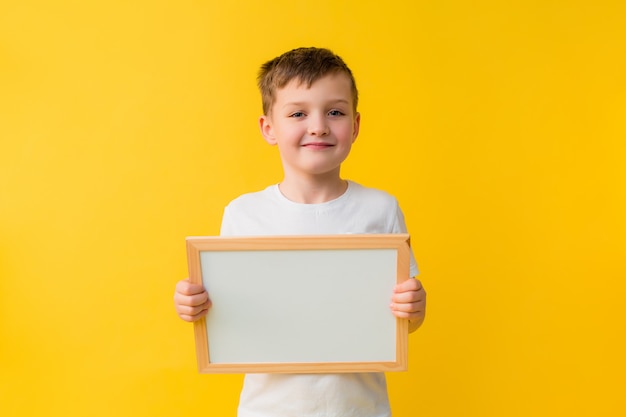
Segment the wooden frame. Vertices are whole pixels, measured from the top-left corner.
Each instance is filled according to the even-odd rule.
[[[362,235],[283,236],[277,237],[187,237],[187,248],[190,282],[204,283],[213,304],[207,317],[194,323],[198,368],[201,373],[319,373],[403,371],[407,369],[408,320],[393,317],[389,307],[393,286],[409,278],[409,236],[405,234],[369,234]]]

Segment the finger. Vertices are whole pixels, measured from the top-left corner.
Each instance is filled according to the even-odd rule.
[[[179,317],[183,320],[189,322],[194,322],[202,318],[203,317],[207,315],[208,310],[204,310],[199,313],[194,315],[188,315],[179,313]]]
[[[423,317],[425,313],[425,303],[415,303],[397,304],[391,306],[392,313],[397,317],[402,318],[407,318],[413,320],[418,319]]]
[[[399,293],[397,292],[413,291],[417,291],[423,288],[421,283],[418,279],[412,278],[397,284],[394,288],[394,292]]]
[[[211,306],[210,300],[208,300],[202,304],[197,306],[181,305],[176,305],[176,310],[180,317],[187,316],[194,317],[202,314],[208,311]]]
[[[187,279],[179,281],[176,285],[176,292],[185,295],[192,295],[201,293],[205,291],[205,289],[202,284],[192,283]]]
[[[394,293],[391,298],[392,302],[399,303],[409,303],[422,301],[426,299],[426,294],[422,287],[418,291],[409,291],[397,293]]]
[[[177,306],[181,305],[182,306],[191,306],[189,307],[201,306],[209,300],[208,294],[206,291],[200,292],[202,293],[191,295],[185,295],[181,293],[176,292],[174,296],[174,302]]]
[[[395,317],[402,319],[407,319],[413,321],[413,322],[418,321],[423,321],[425,316],[425,311],[419,311],[411,313],[395,311],[393,313]]]
[[[426,305],[425,301],[421,301],[404,303],[398,303],[392,302],[389,307],[394,311],[404,312],[411,313],[424,310]]]

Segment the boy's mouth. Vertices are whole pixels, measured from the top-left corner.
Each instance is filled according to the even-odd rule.
[[[311,143],[306,143],[302,145],[303,147],[316,150],[317,149],[327,149],[332,147],[335,146],[329,143],[321,142],[313,142]]]

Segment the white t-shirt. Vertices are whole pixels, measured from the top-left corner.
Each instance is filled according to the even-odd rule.
[[[243,236],[383,233],[407,233],[403,215],[394,197],[382,191],[364,187],[349,180],[346,192],[336,199],[320,204],[304,204],[292,202],[282,195],[276,184],[258,192],[245,194],[232,201],[224,210],[221,232],[221,236]],[[381,373],[343,373],[339,374],[248,374],[245,378],[238,411],[238,417],[387,417],[391,415],[388,398],[385,375]],[[418,272],[414,258],[411,253],[410,275],[415,276]]]

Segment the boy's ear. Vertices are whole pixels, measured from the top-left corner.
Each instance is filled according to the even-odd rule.
[[[266,115],[264,115],[259,118],[259,126],[261,133],[268,144],[272,145],[276,145],[276,140],[273,133],[273,129],[270,117]]]
[[[353,144],[356,140],[359,133],[360,125],[360,113],[357,112],[354,119],[353,128],[353,137],[352,142]]]

